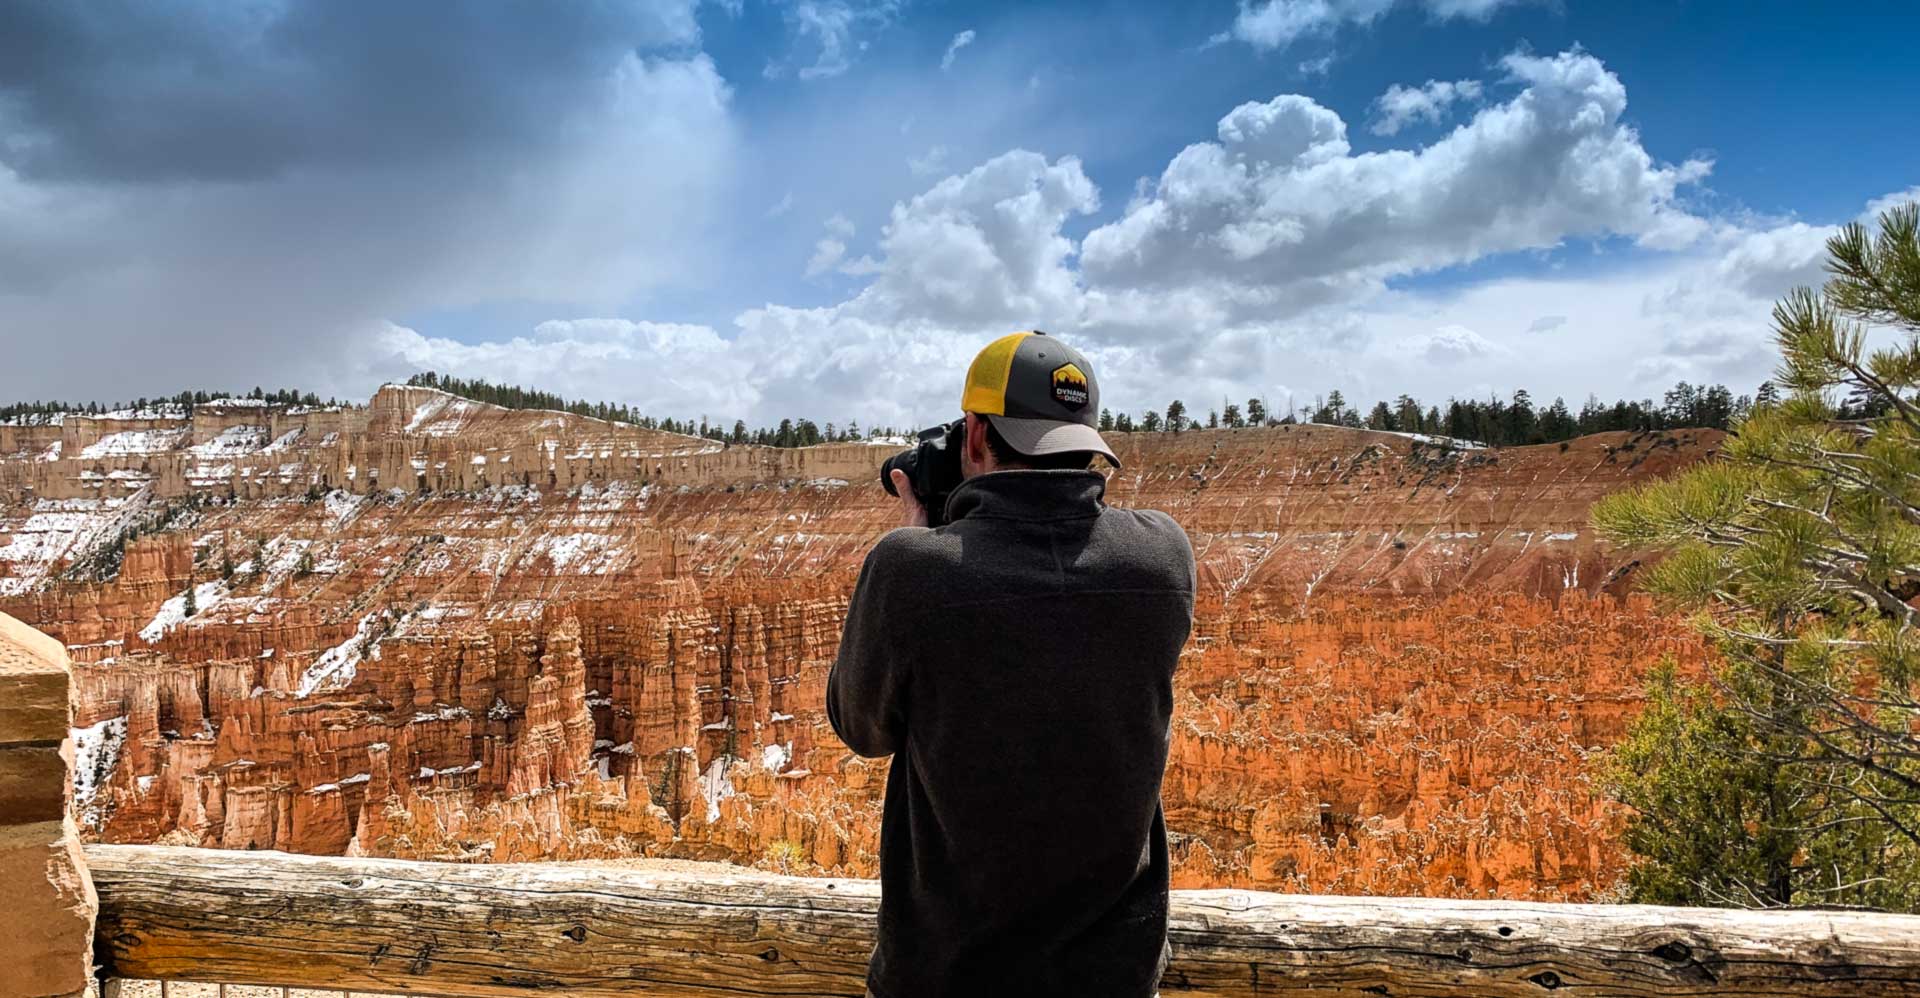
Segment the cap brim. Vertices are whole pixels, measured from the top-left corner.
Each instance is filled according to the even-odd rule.
[[[988,415],[987,419],[1014,450],[1024,455],[1039,456],[1070,452],[1090,452],[1099,454],[1119,468],[1120,462],[1096,429],[1081,423],[1051,420]]]

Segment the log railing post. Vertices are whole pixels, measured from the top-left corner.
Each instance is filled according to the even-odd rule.
[[[93,928],[98,904],[73,824],[66,810],[73,747],[69,738],[68,659],[63,644],[0,612],[0,998],[60,998],[84,994],[91,974]]]

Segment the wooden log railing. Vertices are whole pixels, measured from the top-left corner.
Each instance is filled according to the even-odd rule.
[[[499,996],[546,992],[589,998],[619,996],[860,995],[874,932],[879,887],[867,881],[652,871],[549,864],[474,866],[139,846],[93,846],[86,850],[100,902],[96,956],[105,974],[115,977],[447,995]],[[1677,908],[1276,895],[1232,890],[1175,891],[1171,923],[1173,959],[1162,984],[1165,995],[1504,998],[1508,996],[1920,996],[1920,917],[1820,911],[1755,912]]]

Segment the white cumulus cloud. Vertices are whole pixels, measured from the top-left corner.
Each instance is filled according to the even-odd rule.
[[[1302,95],[1243,105],[1219,120],[1218,141],[1192,144],[1174,158],[1147,195],[1135,200],[1120,219],[1088,234],[1081,251],[1085,276],[1094,287],[1175,288],[1205,285],[1240,311],[1285,312],[1366,290],[1392,275],[1433,270],[1504,252],[1552,247],[1571,237],[1622,235],[1659,248],[1676,248],[1704,234],[1708,226],[1677,201],[1678,188],[1705,176],[1707,164],[1661,165],[1642,146],[1637,133],[1622,121],[1626,90],[1597,58],[1573,50],[1553,57],[1511,56],[1505,61],[1511,80],[1524,86],[1511,100],[1482,109],[1470,122],[1424,149],[1352,154],[1340,116]]]

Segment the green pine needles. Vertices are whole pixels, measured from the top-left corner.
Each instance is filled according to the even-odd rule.
[[[1593,511],[1599,532],[1617,544],[1669,552],[1646,576],[1646,587],[1672,605],[1692,610],[1722,659],[1703,682],[1684,682],[1669,667],[1653,677],[1647,710],[1604,761],[1600,779],[1630,809],[1624,842],[1637,859],[1626,884],[1633,901],[1751,907],[1835,905],[1920,912],[1920,638],[1920,388],[1920,207],[1910,204],[1883,213],[1876,232],[1851,224],[1828,242],[1830,279],[1822,290],[1796,289],[1774,308],[1778,395],[1741,422],[1715,462],[1603,501]]]

